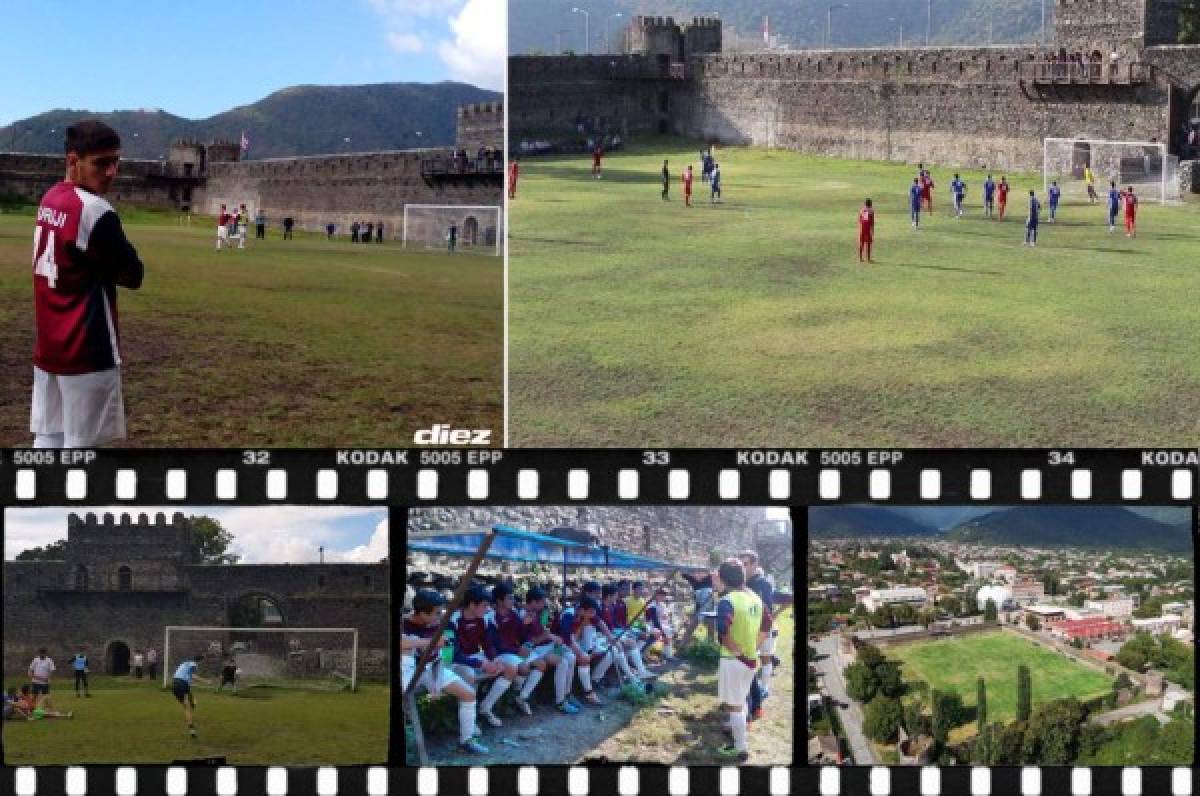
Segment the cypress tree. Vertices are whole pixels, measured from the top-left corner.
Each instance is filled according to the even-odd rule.
[[[986,690],[984,678],[980,677],[977,681],[977,725],[978,731],[982,736],[986,723],[987,715]]]
[[[1020,664],[1017,671],[1017,696],[1016,717],[1018,721],[1028,721],[1031,711],[1031,682],[1029,669],[1026,665]]]

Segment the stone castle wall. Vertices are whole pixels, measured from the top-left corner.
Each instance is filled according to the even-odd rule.
[[[504,140],[504,103],[494,102],[462,106],[458,109],[457,124],[456,147],[467,150],[472,156],[481,148],[502,148]]]
[[[161,513],[154,518],[87,514],[83,519],[71,514],[68,524],[68,542],[63,561],[12,561],[4,563],[4,672],[23,672],[39,647],[45,646],[61,668],[81,643],[87,646],[96,671],[107,671],[106,651],[115,643],[124,643],[130,651],[154,646],[162,653],[166,625],[228,626],[233,606],[246,596],[267,596],[277,605],[287,627],[358,627],[361,673],[369,677],[387,676],[390,620],[390,568],[388,563],[352,564],[209,565],[196,563],[186,519],[178,513],[168,522]],[[129,581],[124,586],[117,573],[121,567],[129,568]],[[79,580],[79,569],[86,568],[86,581]]]
[[[0,153],[0,195],[16,197],[37,203],[48,189],[64,178],[66,168],[64,156],[14,153]],[[115,203],[127,202],[146,207],[168,209],[175,206],[166,177],[170,175],[170,165],[160,160],[123,160],[116,179],[107,198]]]
[[[410,510],[409,530],[482,530],[498,523],[538,532],[560,527],[595,530],[600,542],[621,550],[681,564],[707,566],[712,549],[728,556],[753,546],[756,525],[765,519],[764,510],[755,508],[677,507],[521,507],[485,508],[423,508]]]

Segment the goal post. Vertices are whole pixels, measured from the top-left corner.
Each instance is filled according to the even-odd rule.
[[[227,627],[223,626],[165,626],[163,650],[163,688],[168,687],[178,666],[186,659],[196,660],[200,676],[219,681],[225,661],[231,656],[238,670],[239,687],[267,686],[324,690],[356,690],[359,653],[358,628]]]
[[[1153,141],[1119,141],[1083,138],[1045,138],[1043,152],[1044,190],[1048,190],[1052,181],[1058,181],[1064,200],[1088,199],[1084,168],[1090,167],[1094,177],[1096,191],[1101,200],[1107,196],[1110,180],[1123,190],[1131,185],[1142,200],[1163,202],[1179,200],[1178,157],[1169,154],[1164,143]]]
[[[454,226],[457,251],[500,256],[504,237],[503,222],[503,207],[496,205],[452,205],[406,204],[404,208],[402,237],[404,249],[448,250],[450,228]]]

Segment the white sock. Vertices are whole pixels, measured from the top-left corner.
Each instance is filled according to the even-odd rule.
[[[564,653],[559,663],[555,668],[554,683],[555,681],[555,696],[556,704],[560,704],[564,702],[569,694],[575,659],[571,653]]]
[[[762,665],[762,679],[765,686],[767,681],[770,679],[773,673],[773,663],[766,663]]]
[[[633,675],[628,662],[624,653],[618,646],[611,648],[612,654],[616,661],[619,671],[625,678],[632,679]]]
[[[645,666],[639,650],[635,645],[634,647],[630,649],[629,654],[633,661],[635,669],[643,676],[649,676],[650,673]]]
[[[594,673],[596,682],[598,683],[603,680],[604,676],[613,663],[613,656],[610,654],[604,656],[600,662],[594,666]]]
[[[470,739],[474,735],[476,719],[476,704],[474,701],[468,702],[460,701],[458,708],[459,728],[460,732],[459,734],[460,742],[464,742]]]
[[[59,449],[64,447],[65,443],[65,432],[45,434],[35,434],[33,446],[36,449],[45,449],[52,448]]]
[[[748,751],[747,733],[746,714],[742,711],[731,713],[731,724],[735,748],[740,751]]]
[[[590,665],[580,665],[577,670],[580,682],[585,692],[591,692],[593,689],[591,679],[591,669]]]
[[[668,641],[664,645],[664,655],[668,658],[673,657],[673,647],[672,643]]]
[[[511,684],[511,681],[503,677],[499,677],[494,684],[485,698],[480,708],[481,712],[486,713],[490,713],[499,699]]]
[[[527,700],[535,689],[543,676],[543,672],[538,669],[533,669],[525,680],[525,682],[520,692],[520,696],[522,700]]]

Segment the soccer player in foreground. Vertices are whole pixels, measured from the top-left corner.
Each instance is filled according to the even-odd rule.
[[[1139,201],[1134,192],[1133,186],[1129,186],[1124,193],[1126,235],[1131,238],[1136,237],[1136,217],[1138,202]]]
[[[1002,175],[999,185],[997,187],[997,195],[999,208],[998,219],[1002,222],[1005,213],[1009,188],[1006,177]]]
[[[864,248],[866,253],[866,262],[871,263],[871,249],[873,241],[873,235],[875,216],[871,199],[867,198],[858,216],[859,230],[859,244],[858,255],[859,261],[863,262]]]
[[[425,688],[434,698],[446,692],[458,700],[459,747],[465,751],[476,754],[486,754],[489,750],[476,740],[476,695],[474,689],[460,678],[440,654],[430,659],[418,682],[418,688]],[[419,656],[428,646],[440,623],[445,601],[437,591],[421,590],[416,593],[412,602],[413,612],[402,621],[402,689],[406,692],[417,668],[414,655]],[[448,643],[444,634],[439,641],[440,646]]]
[[[693,167],[689,164],[683,174],[682,179],[684,191],[685,205],[690,208],[691,204],[693,177]]]
[[[601,705],[602,701],[594,692],[592,680],[593,673],[597,681],[601,680],[614,660],[606,651],[598,649],[597,638],[598,634],[595,622],[600,606],[594,598],[583,596],[577,606],[568,606],[559,617],[558,635],[562,637],[576,659],[576,671],[584,691],[584,700],[592,705]]]
[[[517,189],[517,185],[519,177],[519,163],[517,159],[513,158],[509,165],[508,176],[508,199],[515,199]]]
[[[1056,218],[1057,210],[1061,196],[1061,190],[1056,181],[1052,181],[1051,185],[1048,191],[1049,217],[1049,222],[1054,223]]]
[[[66,177],[45,194],[38,209],[33,248],[33,287],[35,330],[31,430],[36,448],[79,448],[99,446],[126,437],[125,417],[121,386],[117,286],[136,289],[142,285],[144,268],[133,246],[127,241],[116,212],[102,196],[110,189],[118,170],[121,141],[115,130],[98,121],[88,119],[69,126],[66,133]]]
[[[1107,205],[1109,233],[1115,232],[1115,225],[1122,198],[1122,194],[1116,186],[1114,181],[1110,181],[1110,189],[1107,196]]]
[[[989,174],[983,186],[984,204],[985,216],[992,219],[994,211],[994,199],[996,191],[996,184],[992,178],[992,175]]]
[[[1040,203],[1036,196],[1035,191],[1031,189],[1029,193],[1029,210],[1026,223],[1025,245],[1036,247],[1039,219]]]
[[[957,218],[963,217],[963,205],[966,189],[966,184],[956,172],[954,179],[951,184],[952,193],[954,200],[955,213]]]
[[[195,701],[191,689],[193,680],[205,685],[209,681],[195,674],[198,665],[193,656],[185,657],[173,675],[173,694],[183,707],[184,719],[192,738],[196,738],[197,734],[194,724]]]
[[[919,229],[922,197],[922,188],[920,184],[920,178],[914,178],[913,183],[909,190],[910,219],[913,229]]]
[[[759,636],[763,619],[763,610],[759,597],[745,588],[745,573],[740,561],[731,558],[722,563],[718,570],[718,590],[723,592],[717,608],[717,626],[720,643],[720,659],[718,671],[718,699],[727,713],[734,743],[718,750],[718,756],[743,762],[749,758],[746,713],[746,703],[758,664]]]

